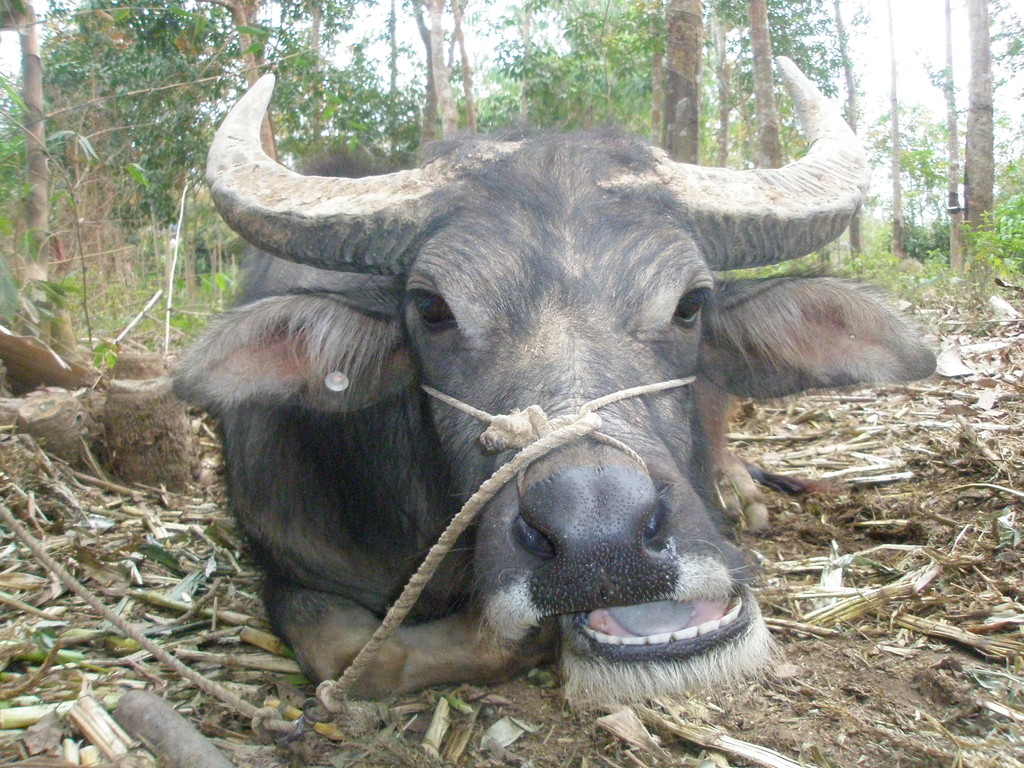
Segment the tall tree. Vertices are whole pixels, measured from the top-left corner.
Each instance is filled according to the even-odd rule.
[[[49,231],[48,176],[43,97],[43,72],[40,51],[39,24],[30,0],[22,0],[12,6],[18,11],[14,16],[21,42],[23,89],[22,96],[25,110],[24,123],[27,188],[25,199],[25,217],[29,263],[24,266],[25,276],[44,281],[48,276],[48,247]]]
[[[897,86],[897,71],[895,37],[892,10],[892,0],[887,0],[888,24],[890,51],[890,74],[891,78],[890,99],[890,160],[892,183],[892,206],[893,210],[892,229],[892,253],[897,259],[905,258],[905,228],[902,198],[901,175],[899,109]]]
[[[666,7],[666,36],[665,107],[663,117],[665,124],[663,145],[673,158],[681,162],[697,163],[699,154],[700,110],[700,72],[703,42],[703,20],[701,0],[668,0]]]
[[[425,0],[430,18],[430,44],[431,70],[442,127],[442,137],[454,134],[458,129],[458,115],[451,86],[449,70],[444,60],[444,42],[443,13],[445,0]]]
[[[35,305],[46,307],[47,311],[36,327],[41,338],[68,359],[78,359],[77,344],[66,307],[41,288],[42,283],[50,280],[51,232],[50,228],[49,177],[46,138],[42,63],[38,20],[31,0],[18,0],[4,4],[5,25],[12,22],[19,34],[21,46],[23,87],[22,92],[25,114],[23,120],[25,140],[26,173],[25,216],[27,259],[20,266],[20,276]]]
[[[715,140],[716,146],[715,165],[719,167],[728,166],[729,150],[729,135],[732,106],[732,66],[728,54],[726,21],[715,7],[711,20],[711,27],[714,43],[713,48],[717,106],[717,123],[715,131]]]
[[[389,12],[387,25],[387,29],[389,49],[389,95],[393,96],[397,92],[399,48],[397,34],[397,8],[396,4],[397,0],[390,0]]]
[[[755,106],[757,114],[757,131],[758,137],[757,166],[763,168],[776,168],[782,165],[782,155],[779,137],[779,115],[774,93],[773,56],[771,40],[769,34],[768,14],[766,0],[748,0],[747,9],[750,25],[750,39],[752,55],[754,78]]]
[[[988,0],[967,0],[968,24],[970,39],[970,75],[964,182],[966,202],[965,222],[968,229],[978,229],[988,226],[988,220],[993,208],[994,166],[993,111],[993,91],[991,57],[991,37],[989,27]]]
[[[426,51],[426,83],[424,97],[424,104],[421,121],[420,146],[424,146],[437,139],[438,117],[438,99],[436,87],[436,79],[434,75],[434,61],[431,31],[423,17],[423,6],[418,2],[413,4],[412,11],[415,18],[420,36]]]
[[[950,250],[950,264],[955,271],[963,272],[965,265],[962,234],[963,212],[959,192],[959,186],[961,181],[958,127],[953,70],[953,55],[951,9],[951,0],[945,0],[945,69],[943,75],[943,88],[947,109],[947,157],[948,167],[947,190],[947,208],[950,218],[949,244]]]
[[[661,145],[664,120],[663,111],[665,104],[664,73],[665,56],[663,47],[656,47],[651,56],[651,91],[650,136],[650,142],[655,145]],[[660,29],[654,24],[652,18],[651,31],[652,40],[660,38]]]
[[[473,133],[477,130],[475,99],[473,85],[473,72],[470,60],[468,55],[463,32],[463,11],[459,0],[451,0],[454,24],[453,34],[458,46],[460,54],[467,130]]]
[[[834,10],[837,40],[843,68],[846,91],[846,119],[851,128],[856,132],[858,119],[856,84],[853,67],[848,48],[848,37],[841,11],[841,0],[834,0]],[[849,227],[849,237],[850,249],[854,254],[861,252],[861,214],[859,210],[851,220]]]

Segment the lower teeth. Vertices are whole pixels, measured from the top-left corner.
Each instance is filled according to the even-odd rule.
[[[739,615],[743,602],[737,598],[732,608],[723,617],[695,626],[689,627],[670,633],[663,633],[647,636],[637,636],[625,637],[610,635],[584,626],[583,631],[599,643],[619,645],[654,645],[665,644],[673,641],[689,639],[716,631],[731,624]]]

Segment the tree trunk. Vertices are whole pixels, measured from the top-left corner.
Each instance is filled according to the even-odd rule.
[[[48,175],[43,100],[42,69],[40,53],[39,28],[32,4],[26,1],[18,29],[21,43],[22,59],[25,145],[27,180],[27,193],[25,199],[25,210],[29,260],[34,267],[29,274],[22,275],[41,280],[47,280],[49,255],[48,244],[49,234]]]
[[[520,16],[518,26],[520,37],[523,47],[524,70],[528,73],[530,67],[532,51],[532,7],[529,3],[519,10]],[[523,79],[520,85],[520,118],[523,122],[527,122],[529,114],[529,106],[528,97],[530,81],[528,74]]]
[[[669,0],[666,9],[666,21],[667,35],[664,121],[665,125],[664,148],[675,160],[696,164],[699,158],[700,101],[700,69],[702,57],[703,30],[702,5],[700,0]]]
[[[473,88],[472,68],[465,44],[462,26],[463,15],[460,0],[451,0],[454,22],[454,28],[453,33],[459,49],[462,69],[462,76],[467,130],[473,133],[477,131],[475,100]]]
[[[848,37],[841,13],[840,0],[834,0],[834,9],[839,50],[843,65],[845,85],[847,93],[846,104],[846,120],[852,130],[856,131],[858,118],[856,84],[853,70],[853,66],[848,49]],[[850,250],[854,254],[860,253],[862,249],[861,224],[861,214],[859,210],[852,218],[848,229]]]
[[[965,221],[968,231],[989,226],[988,219],[993,209],[994,163],[993,150],[993,106],[991,56],[991,43],[989,27],[988,0],[967,0],[971,63],[964,180],[966,202]]]
[[[444,61],[444,39],[443,20],[444,0],[425,0],[430,16],[430,47],[431,67],[439,112],[441,117],[442,138],[458,131],[458,116],[452,91],[448,69]]]
[[[310,97],[308,104],[311,138],[317,139],[323,134],[323,126],[322,79],[321,75],[323,67],[322,48],[321,42],[322,34],[322,7],[319,0],[313,0],[306,6],[310,19],[310,46],[314,59],[314,75]],[[185,262],[190,263],[191,259]]]
[[[389,65],[389,94],[393,96],[397,93],[398,61],[397,18],[396,0],[390,0],[390,7],[388,21]]]
[[[898,260],[905,258],[905,229],[902,205],[900,146],[899,115],[897,89],[897,73],[895,39],[892,12],[891,0],[887,0],[888,22],[891,66],[890,113],[890,133],[893,219],[892,224],[892,253]]]
[[[438,107],[438,102],[434,76],[432,48],[430,31],[423,18],[421,5],[417,2],[412,8],[419,32],[426,51],[426,68],[427,72],[420,139],[420,147],[424,146],[437,139]]]
[[[945,0],[945,31],[946,57],[943,87],[947,109],[948,198],[947,209],[950,216],[950,266],[958,272],[964,272],[965,264],[962,234],[963,218],[963,210],[959,195],[960,169],[958,126],[953,73],[953,57],[951,11],[951,0]]]
[[[15,276],[26,286],[33,303],[46,310],[36,329],[41,338],[66,359],[78,361],[77,342],[66,307],[54,300],[40,285],[50,279],[51,234],[49,228],[48,173],[43,92],[43,74],[40,51],[39,25],[31,0],[24,0],[16,9],[23,12],[16,17],[21,47],[22,59],[26,177],[25,218],[27,253],[14,264]]]
[[[665,96],[664,87],[664,53],[658,49],[652,56],[651,65],[651,79],[652,87],[650,121],[650,144],[661,146],[663,118],[663,109]],[[652,37],[656,34],[652,24]]]
[[[715,64],[716,86],[718,106],[718,117],[716,131],[716,166],[721,167],[727,167],[729,152],[729,134],[731,107],[730,101],[731,95],[731,83],[732,75],[728,60],[726,30],[720,18],[716,16],[713,21],[713,28],[715,51]]]
[[[258,21],[259,4],[258,0],[213,0],[228,10],[235,25],[242,57],[244,75],[248,84],[253,85],[259,78],[266,63],[263,55],[254,50],[252,36],[244,29],[256,25]],[[276,144],[269,109],[267,109],[261,127],[261,141],[264,151],[273,159],[277,159]]]
[[[782,157],[779,136],[779,116],[774,94],[773,55],[768,26],[767,6],[765,0],[748,0],[747,8],[750,25],[750,38],[753,64],[755,99],[755,106],[757,113],[757,131],[758,137],[756,159],[756,165],[761,168],[776,168],[782,165]]]

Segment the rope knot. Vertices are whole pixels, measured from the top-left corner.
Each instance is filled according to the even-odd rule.
[[[564,415],[550,419],[539,405],[532,405],[524,410],[490,417],[488,428],[479,436],[479,441],[488,453],[498,453],[508,450],[520,450],[558,429],[571,423],[578,417]]]

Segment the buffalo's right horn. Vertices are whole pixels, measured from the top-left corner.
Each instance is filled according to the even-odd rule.
[[[868,185],[870,169],[861,144],[840,113],[791,60],[780,56],[776,61],[811,147],[805,156],[779,169],[734,170],[677,163],[663,156],[655,178],[673,192],[690,214],[692,234],[712,269],[727,270],[772,264],[812,253],[840,235],[860,206]]]
[[[274,75],[265,75],[241,98],[218,129],[208,155],[207,178],[216,207],[227,223],[254,245],[275,255],[325,269],[380,274],[403,274],[412,258],[419,239],[433,213],[433,194],[444,182],[444,165],[438,162],[419,169],[354,179],[300,175],[281,166],[263,151],[260,141],[260,127],[274,88]]]

